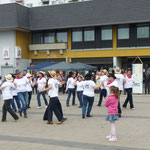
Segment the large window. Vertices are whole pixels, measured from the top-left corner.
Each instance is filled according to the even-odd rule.
[[[129,28],[127,27],[125,28],[118,28],[118,38],[119,40],[124,39],[129,39]]]
[[[54,43],[55,41],[55,33],[45,33],[44,36],[44,43]]]
[[[41,33],[33,33],[32,36],[32,43],[35,44],[39,44],[43,43],[43,34]]]
[[[94,30],[85,30],[84,33],[84,41],[94,41],[95,39],[95,34]]]
[[[67,42],[68,41],[67,32],[57,32],[57,41],[60,42]]]
[[[112,29],[102,29],[101,32],[101,40],[112,40]]]
[[[72,34],[72,42],[82,42],[82,31],[73,31]]]
[[[146,27],[137,27],[137,38],[149,38],[149,26],[144,26]]]

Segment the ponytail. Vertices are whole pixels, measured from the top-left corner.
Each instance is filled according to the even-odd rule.
[[[112,91],[115,95],[115,96],[118,100],[120,97],[120,92],[118,87],[112,86],[110,87],[110,91]]]

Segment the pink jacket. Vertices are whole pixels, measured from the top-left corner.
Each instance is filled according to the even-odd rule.
[[[112,95],[108,96],[105,102],[105,106],[107,107],[107,111],[109,115],[118,114],[118,104],[119,100],[114,96],[116,95]]]

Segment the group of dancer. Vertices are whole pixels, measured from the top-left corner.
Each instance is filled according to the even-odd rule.
[[[79,108],[82,108],[82,118],[84,119],[87,117],[92,117],[91,112],[93,106],[95,94],[95,90],[100,90],[100,96],[99,101],[97,107],[102,105],[103,98],[105,98],[105,106],[107,107],[108,113],[106,120],[110,122],[111,126],[111,131],[110,135],[106,137],[109,141],[116,142],[117,140],[115,130],[115,121],[118,120],[118,117],[121,117],[120,95],[124,86],[124,88],[127,93],[127,97],[123,105],[125,109],[129,101],[130,104],[130,108],[134,109],[132,94],[133,80],[131,69],[129,68],[125,74],[122,74],[121,70],[117,67],[112,73],[108,73],[108,71],[104,69],[96,75],[92,73],[87,73],[84,78],[80,73],[78,75],[70,71],[68,77],[66,84],[66,91],[68,95],[66,102],[66,106],[69,107],[69,103],[71,95],[73,95],[72,106],[76,105],[75,100],[76,90],[77,92],[77,96],[79,100]],[[67,118],[64,118],[63,113],[62,107],[58,97],[59,95],[59,88],[66,83],[62,79],[59,71],[49,71],[46,79],[45,77],[45,73],[41,71],[39,73],[39,77],[34,81],[30,72],[23,76],[20,71],[17,70],[15,75],[8,74],[5,79],[0,88],[2,92],[2,96],[4,101],[2,113],[2,122],[6,122],[6,115],[8,111],[16,122],[19,118],[15,111],[17,111],[16,106],[14,100],[16,101],[17,106],[20,117],[22,117],[22,113],[24,114],[24,118],[27,118],[27,109],[30,108],[30,104],[32,95],[32,88],[36,83],[38,87],[37,90],[37,101],[38,105],[37,108],[41,108],[40,94],[42,95],[45,103],[46,110],[44,114],[43,120],[47,120],[47,124],[53,124],[53,113],[55,114],[58,120],[58,125],[62,124]],[[50,99],[48,104],[47,100],[45,95],[47,91]]]

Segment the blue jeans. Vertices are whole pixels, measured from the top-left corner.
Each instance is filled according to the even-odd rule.
[[[87,109],[87,115],[89,116],[91,112],[94,100],[94,97],[90,97],[85,95],[83,95],[83,100],[82,113],[84,116],[86,113],[86,107]],[[88,104],[88,109],[87,107]]]
[[[82,105],[83,101],[83,91],[77,91],[77,96],[80,103],[81,108],[83,104]]]
[[[15,96],[14,95],[11,104],[14,111],[17,111],[17,108],[16,108],[15,101],[16,101],[17,107],[18,107],[18,111],[21,112],[21,104],[20,104],[20,100],[19,100],[18,95]],[[14,100],[16,100],[14,101]]]
[[[27,115],[27,111],[26,111],[28,104],[28,93],[26,92],[19,92],[18,95],[18,97],[22,104],[21,112],[25,113],[23,114],[26,115]]]
[[[37,91],[37,98],[38,106],[41,107],[40,95],[42,95],[43,99],[44,99],[45,105],[48,105],[47,98],[46,100],[45,92],[41,92]]]
[[[66,104],[69,105],[69,100],[70,102],[71,93],[73,96],[72,105],[76,104],[75,103],[75,88],[73,89],[68,89],[68,95],[67,99]]]

